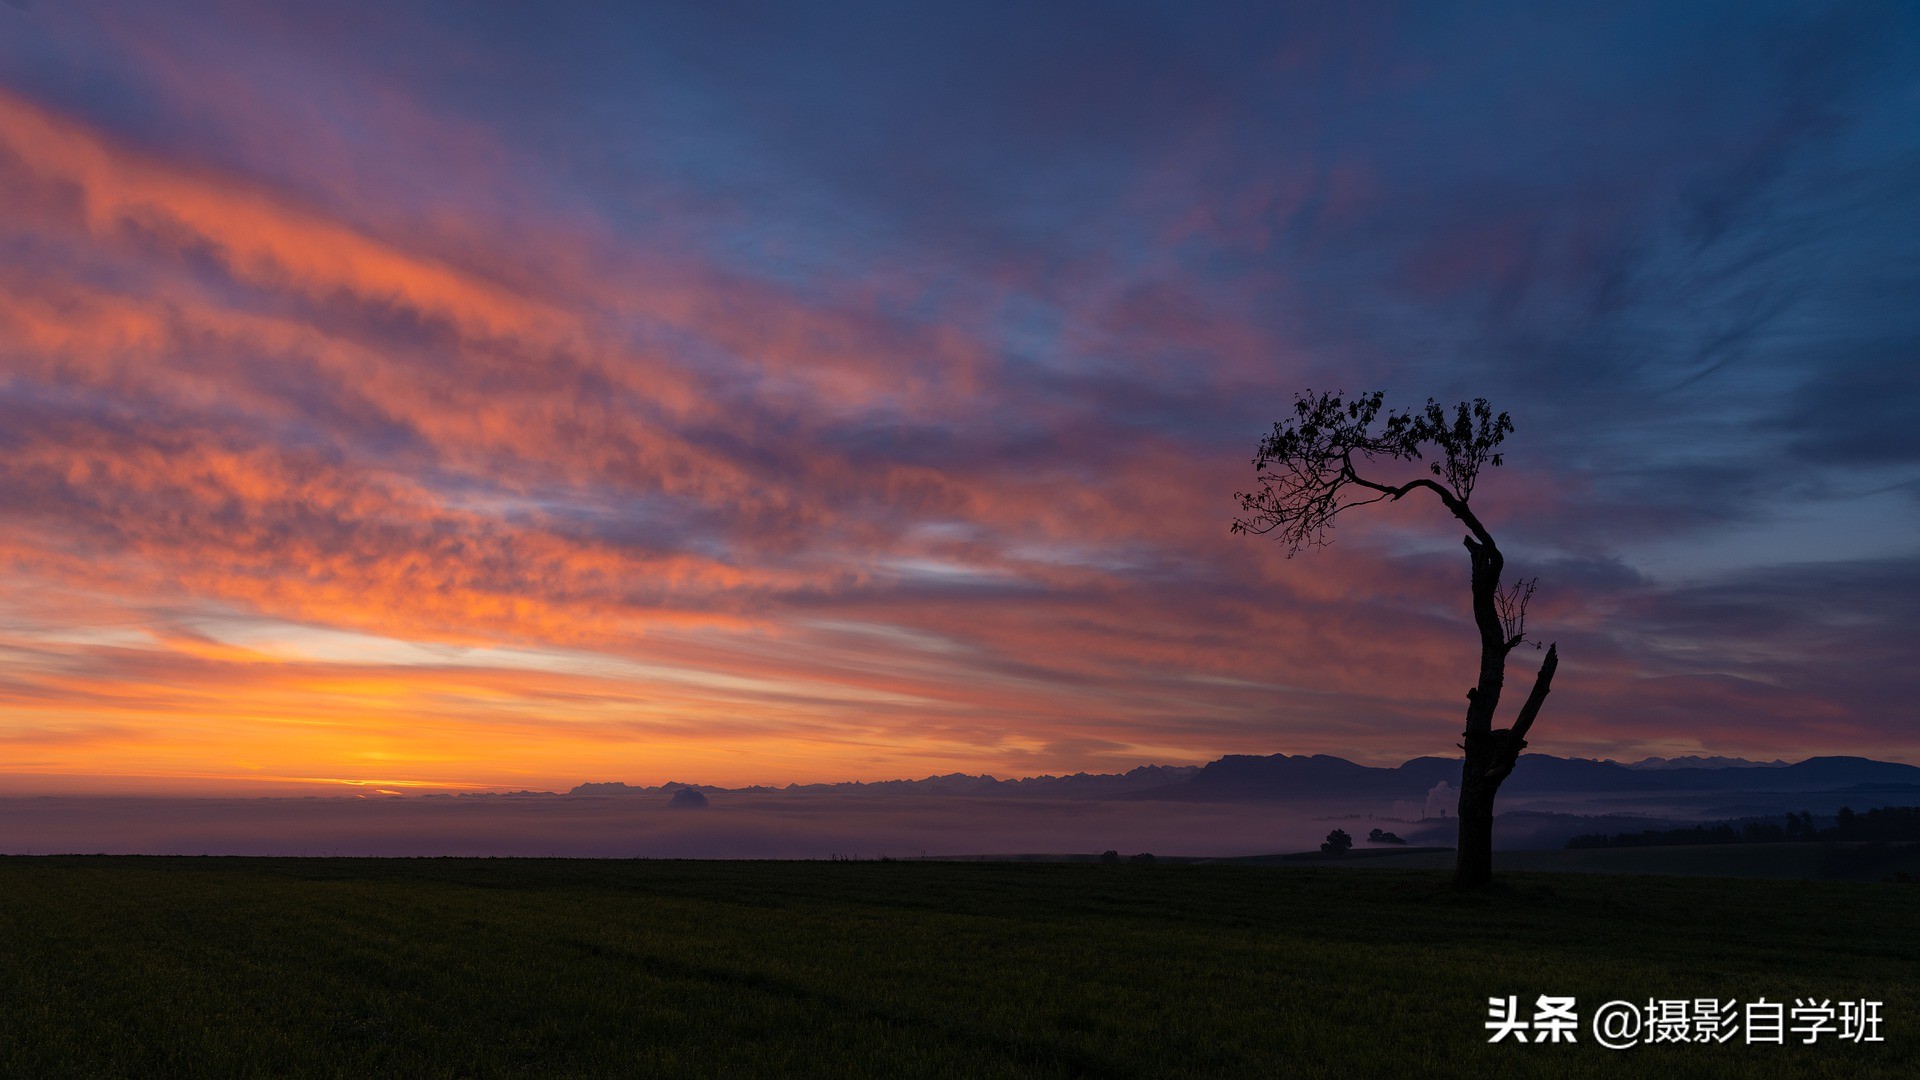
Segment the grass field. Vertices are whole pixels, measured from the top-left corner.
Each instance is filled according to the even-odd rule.
[[[1300,867],[878,862],[835,863],[18,857],[1,859],[0,1072],[8,1076],[1330,1076],[1920,1076],[1920,887],[1906,885],[1512,874],[1487,894],[1454,895],[1437,872]],[[1870,999],[1885,1001],[1884,1044],[1655,1046],[1617,1052],[1597,1048],[1583,1026],[1577,1046],[1486,1044],[1488,996],[1577,995],[1581,1014],[1611,998]]]
[[[1752,843],[1533,851],[1500,851],[1496,865],[1510,871],[1566,873],[1703,876],[1876,882],[1900,874],[1920,879],[1920,842]],[[1455,856],[1452,848],[1373,849],[1351,851],[1340,858],[1356,868],[1434,870],[1451,868]],[[1307,855],[1263,856],[1219,861],[1260,865],[1279,865],[1299,861],[1328,861],[1316,853]]]

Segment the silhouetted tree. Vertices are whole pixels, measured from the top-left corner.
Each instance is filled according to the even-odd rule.
[[[1814,840],[1816,833],[1810,811],[1804,811],[1797,815],[1792,812],[1787,812],[1784,832],[1787,840]]]
[[[1122,860],[1117,850],[1109,849],[1101,854],[1099,858],[1103,864],[1117,864]]]
[[[1353,845],[1349,834],[1341,829],[1336,828],[1328,834],[1326,841],[1321,844],[1321,852],[1332,855],[1341,855],[1350,850]]]
[[[1467,530],[1472,609],[1481,642],[1478,682],[1469,691],[1462,747],[1464,751],[1455,884],[1471,889],[1490,882],[1493,806],[1499,786],[1510,773],[1549,690],[1557,664],[1557,648],[1549,647],[1530,694],[1510,729],[1491,726],[1501,692],[1507,655],[1526,640],[1525,615],[1536,582],[1523,579],[1503,588],[1504,559],[1493,538],[1468,505],[1482,466],[1502,464],[1498,446],[1513,429],[1508,413],[1494,414],[1484,398],[1460,404],[1453,416],[1431,398],[1420,412],[1389,412],[1379,430],[1375,426],[1385,396],[1379,391],[1346,402],[1339,393],[1297,395],[1293,417],[1276,423],[1253,459],[1258,489],[1235,495],[1247,516],[1233,521],[1232,532],[1277,536],[1291,557],[1304,548],[1323,546],[1336,517],[1347,510],[1428,490]],[[1430,475],[1391,485],[1361,474],[1359,468],[1394,462],[1424,460],[1431,450]]]

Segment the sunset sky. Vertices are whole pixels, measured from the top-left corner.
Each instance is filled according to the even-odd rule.
[[[913,4],[623,5],[5,2],[0,34],[0,792],[281,792],[567,787],[582,781],[746,783],[1103,771],[1245,753],[1333,753],[1375,765],[1453,751],[1477,660],[1460,529],[1428,498],[1343,517],[1333,546],[1290,559],[1271,541],[1228,534],[1257,442],[1301,390],[1385,390],[1390,406],[1485,396],[1514,417],[1506,462],[1473,495],[1516,573],[1540,578],[1530,625],[1563,659],[1532,749],[1567,756],[1859,754],[1920,763],[1920,13],[1910,4],[1321,5]],[[1521,651],[1508,684],[1526,686],[1540,653]]]

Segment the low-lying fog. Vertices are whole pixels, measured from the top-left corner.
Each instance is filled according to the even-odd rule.
[[[1010,800],[929,796],[737,795],[716,792],[705,809],[671,808],[664,797],[317,798],[309,799],[0,798],[0,851],[16,854],[70,853],[232,855],[673,857],[826,859],[836,855],[857,857],[1121,851],[1205,856],[1294,851],[1315,847],[1338,822],[1315,821],[1298,807],[1055,800]]]
[[[1346,829],[1359,847],[1372,827],[1394,832],[1413,844],[1452,845],[1455,824],[1416,804],[1344,805],[1325,801],[1204,803],[1161,801],[1038,799],[912,795],[781,794],[712,792],[705,808],[671,808],[665,795],[307,798],[0,797],[0,852],[11,854],[93,853],[170,855],[666,857],[820,859],[1042,853],[1150,852],[1161,855],[1229,856],[1314,850],[1334,826]],[[1495,843],[1501,848],[1557,848],[1578,832],[1629,831],[1681,822],[1805,808],[1828,815],[1843,801],[1836,795],[1774,795],[1765,803],[1680,805],[1674,800],[1637,802],[1616,796],[1504,800]],[[1855,797],[1856,809],[1886,801]]]

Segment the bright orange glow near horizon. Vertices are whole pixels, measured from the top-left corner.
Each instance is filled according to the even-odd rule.
[[[851,63],[801,77],[758,60],[719,84],[668,64],[564,63],[541,49],[589,49],[597,34],[559,14],[551,42],[391,15],[422,35],[403,66],[318,13],[228,11],[192,20],[46,4],[0,18],[0,504],[0,793],[351,793],[567,788],[583,781],[768,785],[986,772],[1003,777],[1201,763],[1226,753],[1330,753],[1374,765],[1451,752],[1476,654],[1456,526],[1413,498],[1343,518],[1338,544],[1288,560],[1275,545],[1226,533],[1254,444],[1299,389],[1386,386],[1396,404],[1485,394],[1516,418],[1509,459],[1473,496],[1522,574],[1541,578],[1531,623],[1564,658],[1534,749],[1565,756],[1857,754],[1920,761],[1905,642],[1920,578],[1912,455],[1800,424],[1810,356],[1862,356],[1842,380],[1886,410],[1920,395],[1888,357],[1920,336],[1908,316],[1828,310],[1867,289],[1809,287],[1806,326],[1754,322],[1743,365],[1662,366],[1643,357],[1705,355],[1753,289],[1708,278],[1669,231],[1669,201],[1707,185],[1691,131],[1556,125],[1579,160],[1639,162],[1631,177],[1540,171],[1530,197],[1487,197],[1476,153],[1406,168],[1403,127],[1351,116],[1351,147],[1188,70],[1140,100],[1120,54],[1072,61],[1128,107],[1061,99],[1058,116],[995,89],[906,79],[900,113]],[[1287,94],[1349,82],[1313,62],[1311,34],[1244,77]],[[1774,131],[1728,101],[1718,137],[1771,148]],[[1337,158],[1247,149],[1247,129]],[[1808,494],[1789,512],[1754,495],[1776,483]],[[1856,327],[1830,349],[1807,346],[1814,324]],[[1419,82],[1384,52],[1379,86]],[[1770,223],[1724,224],[1761,247]],[[1517,656],[1508,686],[1531,680],[1532,652]],[[1022,93],[1056,96],[1038,67]]]

